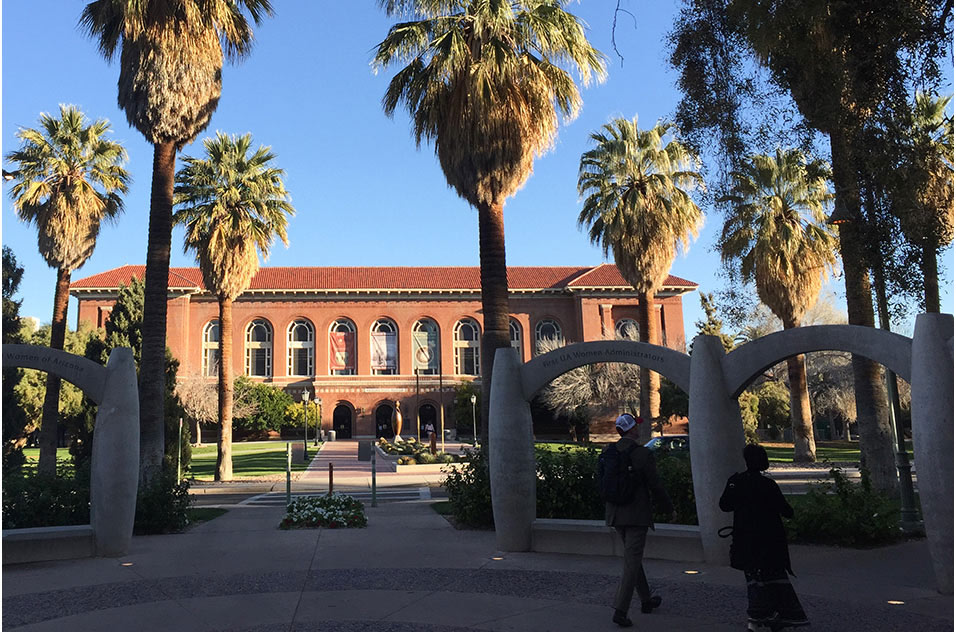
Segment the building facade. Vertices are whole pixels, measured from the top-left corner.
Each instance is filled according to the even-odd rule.
[[[416,436],[427,422],[440,429],[450,410],[456,385],[480,376],[482,316],[478,267],[266,267],[259,270],[248,289],[233,304],[233,373],[285,388],[298,402],[304,392],[319,409],[323,429],[334,429],[341,438],[387,435],[396,402],[405,417],[403,435]],[[592,267],[508,267],[511,342],[525,362],[536,354],[540,341],[551,339],[571,343],[613,337],[615,332],[636,331],[640,298],[610,263]],[[179,377],[201,375],[214,382],[219,362],[218,301],[204,286],[199,268],[170,268],[166,343],[180,363]],[[145,266],[124,266],[72,282],[70,292],[78,301],[78,320],[103,328],[122,285],[143,277]],[[654,301],[664,344],[681,350],[685,346],[681,296],[697,288],[692,282],[670,275]]]

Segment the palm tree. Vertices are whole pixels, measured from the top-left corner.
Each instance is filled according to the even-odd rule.
[[[579,226],[587,226],[591,242],[602,246],[605,256],[613,251],[615,264],[625,279],[642,295],[638,323],[641,342],[660,344],[660,322],[654,311],[654,296],[665,280],[679,248],[686,252],[691,238],[696,237],[703,220],[702,212],[687,192],[703,186],[702,176],[695,170],[699,162],[696,155],[672,136],[675,127],[669,123],[659,123],[649,130],[640,130],[636,117],[632,120],[618,118],[603,126],[601,131],[590,135],[595,147],[581,156],[577,188],[584,201],[578,220]],[[660,416],[659,374],[641,368],[641,415],[650,421]]]
[[[231,443],[233,398],[232,347],[232,302],[247,288],[259,268],[258,252],[266,259],[276,236],[288,246],[286,231],[288,218],[294,211],[283,183],[284,171],[271,165],[275,155],[264,145],[250,155],[252,139],[250,133],[237,138],[218,133],[216,137],[204,140],[206,159],[184,157],[185,165],[177,174],[175,203],[180,207],[173,220],[186,228],[185,251],[194,250],[207,289],[218,297],[220,319],[218,392],[220,430],[215,481],[227,481],[232,479]]]
[[[829,168],[823,161],[809,160],[799,149],[777,150],[774,156],[752,155],[745,160],[740,170],[733,172],[730,192],[718,200],[730,204],[730,213],[725,222],[719,244],[723,263],[738,265],[743,280],[755,283],[760,300],[781,320],[785,329],[798,327],[805,313],[816,302],[828,268],[835,263],[836,240],[826,227],[824,210],[832,195],[828,189]],[[801,353],[787,360],[790,391],[790,412],[794,438],[794,462],[815,462],[815,447],[804,357]]]
[[[378,70],[394,63],[408,63],[391,80],[382,104],[389,117],[401,103],[411,115],[416,143],[432,142],[448,184],[478,212],[481,287],[484,332],[482,338],[482,437],[487,437],[489,391],[495,349],[510,346],[508,298],[503,215],[505,200],[518,190],[532,173],[534,158],[552,148],[558,129],[558,111],[568,120],[575,118],[581,103],[577,85],[563,66],[576,70],[586,85],[593,76],[604,77],[604,57],[586,39],[582,22],[562,8],[568,0],[459,0],[378,0],[389,16],[405,16],[411,20],[394,25],[378,47],[373,63]]]
[[[911,151],[909,162],[901,171],[910,188],[897,203],[901,226],[907,240],[919,247],[924,284],[924,296],[927,312],[940,311],[938,257],[940,249],[952,242],[954,208],[953,141],[954,119],[946,113],[953,96],[937,97],[924,93],[917,93],[914,110],[905,124],[903,136]]]
[[[102,220],[115,218],[123,209],[121,194],[127,191],[129,176],[122,165],[128,157],[122,145],[104,138],[111,130],[109,122],[104,119],[89,123],[85,115],[73,106],[61,105],[59,119],[47,113],[40,116],[38,129],[21,129],[16,136],[23,142],[19,149],[8,154],[7,159],[18,166],[12,173],[15,183],[10,192],[19,219],[37,226],[39,251],[50,267],[57,269],[57,276],[51,332],[51,348],[64,349],[71,274],[92,255]],[[56,474],[56,447],[60,378],[49,373],[41,423],[39,472],[51,475]]]
[[[243,12],[244,8],[256,25],[273,12],[270,0],[96,0],[86,5],[79,23],[97,42],[101,53],[110,61],[121,48],[118,102],[128,120],[154,147],[145,278],[146,290],[140,382],[141,482],[152,482],[161,469],[164,447],[165,348],[167,297],[176,152],[206,128],[219,102],[224,55],[237,60],[251,51],[253,31]]]

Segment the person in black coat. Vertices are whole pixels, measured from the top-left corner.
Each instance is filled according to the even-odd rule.
[[[731,554],[731,566],[744,571],[747,583],[748,605],[748,630],[767,625],[772,630],[809,625],[806,615],[789,580],[788,574],[793,575],[782,517],[790,518],[795,514],[775,481],[761,473],[769,468],[767,453],[762,446],[752,444],[745,447],[743,454],[748,470],[730,476],[719,502],[720,508],[726,512],[734,512]]]

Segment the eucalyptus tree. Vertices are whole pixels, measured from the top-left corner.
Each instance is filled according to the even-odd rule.
[[[390,81],[382,105],[390,117],[401,104],[410,114],[416,145],[431,141],[448,184],[478,212],[480,266],[483,324],[481,351],[482,407],[481,434],[487,438],[489,394],[495,349],[510,347],[508,296],[503,214],[505,201],[521,187],[532,173],[533,160],[553,147],[559,124],[558,114],[573,120],[582,104],[578,89],[567,68],[577,72],[584,84],[604,76],[604,56],[587,41],[584,23],[564,9],[569,0],[378,0],[388,15],[408,19],[393,26],[376,50],[373,64],[376,69],[404,65]]]
[[[720,200],[730,207],[719,241],[721,256],[725,264],[738,266],[742,280],[755,284],[759,298],[782,322],[785,330],[798,327],[806,311],[816,302],[829,267],[835,264],[836,240],[826,226],[825,209],[832,196],[828,187],[829,168],[823,161],[808,159],[801,151],[778,149],[775,155],[753,155],[746,160],[741,169],[732,173],[732,188]],[[804,354],[787,358],[790,398],[790,414],[794,440],[794,462],[815,462],[815,445]]]
[[[615,264],[625,279],[641,294],[638,329],[641,342],[660,344],[660,322],[655,313],[654,295],[665,281],[678,250],[686,251],[692,238],[696,237],[703,222],[701,210],[689,193],[703,185],[703,179],[697,170],[699,163],[697,155],[674,137],[673,124],[659,123],[649,130],[641,130],[636,121],[620,118],[602,126],[602,131],[590,135],[595,147],[581,156],[577,189],[584,200],[578,220],[580,226],[586,226],[591,242],[602,246],[605,256],[613,252]],[[659,374],[641,367],[641,415],[648,419],[659,417]]]
[[[233,408],[232,335],[232,302],[248,288],[259,267],[259,253],[266,259],[276,238],[288,245],[286,230],[289,216],[295,214],[283,182],[284,171],[272,165],[275,157],[270,148],[263,146],[252,152],[252,138],[249,133],[238,137],[217,133],[216,137],[204,139],[205,158],[184,157],[185,166],[177,173],[176,202],[179,209],[173,219],[186,228],[185,251],[194,250],[207,289],[218,298],[220,331],[219,342],[220,360],[218,370],[219,434],[215,480],[227,481],[232,479],[231,443]]]
[[[45,113],[40,116],[38,128],[20,129],[16,135],[22,144],[6,158],[17,167],[12,173],[15,182],[10,192],[19,219],[37,226],[39,252],[49,266],[57,270],[50,343],[51,348],[63,350],[66,333],[70,280],[72,272],[82,266],[93,252],[102,221],[114,219],[123,209],[122,194],[128,190],[129,175],[123,167],[128,155],[122,145],[107,138],[112,129],[105,118],[91,122],[74,106],[61,105],[59,118]],[[41,425],[39,472],[55,476],[60,377],[48,373]]]
[[[97,43],[101,54],[110,61],[119,53],[118,105],[126,112],[128,123],[137,129],[154,147],[145,280],[146,296],[143,328],[144,342],[140,376],[141,482],[153,481],[161,470],[164,447],[165,351],[168,276],[171,240],[176,152],[206,128],[221,96],[223,57],[238,60],[250,52],[254,34],[246,13],[256,25],[273,12],[270,0],[93,0],[84,9],[79,23]]]

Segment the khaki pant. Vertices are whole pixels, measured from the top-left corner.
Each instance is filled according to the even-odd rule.
[[[650,600],[651,594],[642,564],[647,532],[648,527],[631,526],[615,527],[624,545],[623,568],[622,575],[614,603],[614,608],[627,613],[635,589],[642,603]]]

